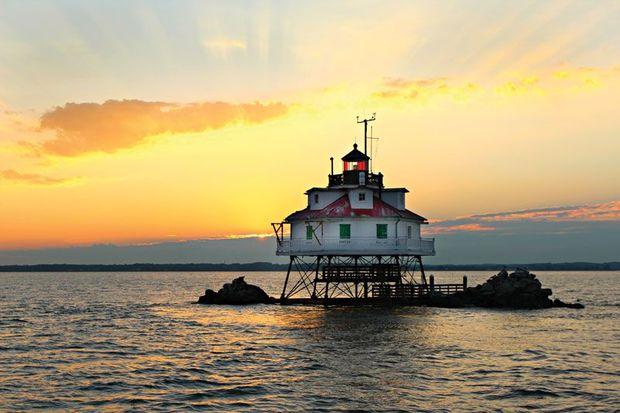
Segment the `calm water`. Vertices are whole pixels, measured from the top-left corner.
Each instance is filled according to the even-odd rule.
[[[234,273],[140,273],[0,274],[0,410],[15,411],[32,409],[110,411],[126,410],[303,411],[367,410],[386,411],[510,411],[537,408],[549,411],[615,411],[620,407],[620,273],[540,273],[539,278],[563,300],[581,298],[586,310],[554,309],[538,311],[497,311],[477,309],[284,307],[263,305],[243,307],[201,306],[191,304],[206,287],[215,288],[234,277]],[[246,278],[276,295],[283,278],[281,273],[249,273]],[[436,273],[437,282],[459,280],[463,273]],[[471,285],[487,278],[491,273],[469,273]]]

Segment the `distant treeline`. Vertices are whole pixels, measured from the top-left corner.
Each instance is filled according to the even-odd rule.
[[[173,271],[177,272],[210,271],[229,271],[233,272],[242,271],[278,271],[287,269],[288,264],[277,264],[265,262],[257,262],[253,263],[235,263],[231,264],[215,263],[162,264],[145,263],[125,264],[46,264],[24,265],[10,265],[0,266],[0,272],[160,272]]]
[[[237,272],[258,271],[285,271],[289,264],[279,264],[264,262],[256,262],[254,263],[235,263],[231,264],[215,263],[165,264],[140,263],[132,264],[47,264],[25,265],[8,265],[0,266],[0,272],[169,272],[188,272],[221,271]],[[570,263],[540,263],[518,264],[494,264],[430,265],[425,266],[426,271],[496,271],[504,268],[512,270],[518,267],[534,271],[609,271],[620,270],[620,262],[597,263],[581,262],[572,262]]]
[[[473,271],[500,270],[504,268],[508,270],[513,270],[517,268],[524,268],[533,271],[615,271],[620,270],[620,262],[597,263],[583,262],[571,262],[567,263],[539,263],[517,264],[467,264],[445,265],[427,265],[424,269],[440,271]]]

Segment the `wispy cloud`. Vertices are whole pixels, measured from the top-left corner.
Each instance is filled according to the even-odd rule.
[[[174,134],[193,133],[222,128],[235,123],[256,124],[282,115],[288,110],[284,103],[255,103],[235,104],[223,102],[200,102],[188,104],[178,104],[162,102],[149,102],[137,100],[109,100],[103,103],[68,103],[41,115],[40,130],[55,132],[55,137],[36,145],[24,144],[41,153],[63,156],[75,156],[95,152],[104,152],[111,153],[121,149],[133,147],[142,143],[149,137],[167,133]]]
[[[437,78],[416,79],[388,78],[384,79],[383,85],[380,90],[374,92],[373,97],[381,99],[392,100],[396,99],[407,101],[418,100],[423,100],[439,96],[446,96],[458,99],[468,98],[473,94],[481,89],[481,85],[473,82],[460,82],[443,77]]]
[[[615,221],[620,220],[620,201],[612,201],[612,202],[589,205],[543,208],[491,214],[473,215],[468,219],[477,220],[483,222],[531,221],[540,222],[587,221]]]
[[[11,108],[0,99],[0,140],[5,141],[12,141],[24,135],[24,134],[36,132],[38,125],[38,118],[35,114],[26,112],[20,112]]]
[[[255,238],[262,239],[267,238],[274,237],[274,233],[257,233],[253,234],[236,234],[228,235],[223,239],[238,239]]]
[[[385,78],[380,88],[373,93],[373,97],[386,100],[413,101],[441,97],[450,97],[456,100],[461,100],[478,96],[502,97],[529,94],[542,95],[552,93],[562,93],[587,90],[599,87],[606,82],[620,80],[620,67],[600,68],[591,67],[587,68],[560,67],[536,74],[512,74],[502,77],[495,78],[490,82],[470,81],[443,77],[414,79],[396,78]]]
[[[476,223],[448,225],[442,225],[442,223],[438,223],[432,226],[426,233],[437,235],[438,234],[442,234],[460,232],[480,232],[493,231],[496,229],[491,226],[487,226]]]
[[[203,42],[204,47],[210,52],[221,57],[225,57],[234,52],[239,51],[246,51],[247,45],[245,41],[238,39],[227,39],[221,38],[219,39],[210,39]]]
[[[180,238],[176,235],[167,235],[166,240],[159,239],[136,243],[132,242],[122,245],[156,245],[164,243],[179,243],[207,241],[241,240],[246,239],[258,239],[275,238],[274,233],[255,233],[251,234],[230,234],[196,238]]]
[[[0,180],[2,180],[20,183],[36,185],[60,185],[68,183],[74,181],[74,179],[55,178],[39,174],[31,173],[22,173],[12,169],[0,170]]]
[[[488,232],[500,229],[501,224],[525,222],[535,223],[550,222],[620,222],[620,201],[611,201],[611,202],[587,205],[573,206],[565,206],[533,209],[505,212],[473,215],[449,220],[431,222],[431,226],[426,230],[426,234],[441,234],[463,232]]]

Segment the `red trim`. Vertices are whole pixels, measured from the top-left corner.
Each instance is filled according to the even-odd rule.
[[[344,195],[321,210],[312,210],[308,208],[297,212],[287,217],[287,221],[292,220],[302,220],[326,218],[370,217],[399,217],[416,219],[425,223],[426,219],[406,209],[401,211],[378,198],[373,198],[373,209],[367,209],[351,208],[348,195]]]

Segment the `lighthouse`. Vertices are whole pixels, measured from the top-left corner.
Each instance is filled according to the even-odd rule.
[[[382,298],[399,299],[416,297],[429,290],[421,257],[435,255],[434,239],[422,238],[420,228],[428,223],[427,219],[406,208],[406,197],[409,192],[405,187],[385,187],[383,174],[369,170],[372,160],[367,153],[368,123],[376,120],[374,116],[357,122],[364,124],[364,152],[354,143],[351,150],[341,158],[342,172],[334,172],[334,159],[330,157],[331,165],[327,187],[311,187],[305,193],[307,200],[306,207],[289,215],[282,222],[272,223],[277,240],[276,255],[289,256],[289,264],[280,299],[282,303],[299,300],[329,303],[334,300],[349,301],[361,301]]]

